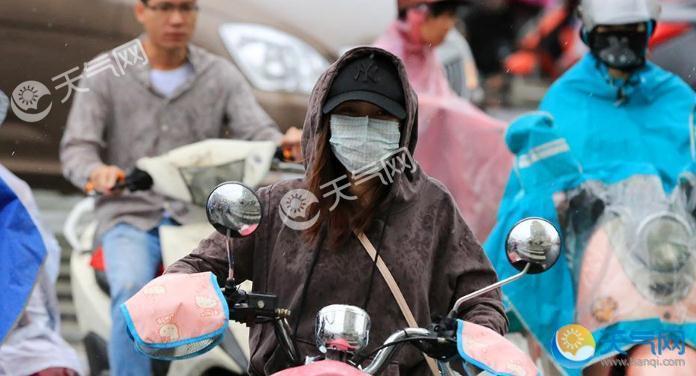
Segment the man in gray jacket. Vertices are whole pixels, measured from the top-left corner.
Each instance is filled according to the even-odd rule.
[[[188,204],[167,199],[151,192],[120,192],[113,189],[118,179],[142,157],[159,155],[177,147],[210,138],[232,138],[248,140],[272,140],[283,146],[297,146],[301,132],[293,127],[284,136],[258,104],[243,77],[232,64],[189,43],[196,23],[198,6],[196,0],[142,0],[135,5],[136,18],[144,25],[145,33],[140,40],[148,62],[130,65],[117,74],[109,74],[107,67],[122,66],[117,53],[100,55],[87,65],[69,116],[66,130],[61,143],[60,156],[65,177],[82,189],[88,181],[102,195],[96,202],[96,215],[99,222],[98,234],[104,250],[107,277],[111,291],[113,328],[109,346],[111,375],[143,375],[149,373],[149,360],[135,351],[128,336],[118,307],[156,275],[161,259],[158,231],[159,226],[186,222],[191,213]]]

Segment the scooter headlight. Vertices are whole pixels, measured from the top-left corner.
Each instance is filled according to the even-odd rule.
[[[370,325],[370,319],[368,313],[357,307],[337,304],[328,306],[323,308],[318,312],[315,325],[315,337],[317,346],[324,354],[328,350],[332,350],[340,352],[353,353],[358,352],[363,349],[368,345]]]
[[[639,226],[639,233],[640,239],[645,246],[644,251],[640,256],[641,260],[648,266],[650,270],[663,273],[675,272],[681,269],[690,261],[691,253],[689,248],[690,236],[691,232],[687,223],[682,219],[672,214],[663,214],[658,216],[654,216],[647,219]]]
[[[694,259],[692,254],[695,250],[693,246],[693,232],[687,221],[676,215],[671,213],[662,213],[647,218],[640,224],[638,230],[639,247],[636,258],[645,266],[650,275],[645,277],[650,279],[649,290],[654,300],[661,304],[669,304],[684,298],[690,290],[694,277]]]

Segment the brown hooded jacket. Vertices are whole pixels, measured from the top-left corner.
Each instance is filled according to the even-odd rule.
[[[396,175],[388,195],[365,233],[376,247],[399,285],[419,325],[425,328],[433,315],[446,315],[458,297],[496,282],[496,275],[483,251],[462,218],[452,197],[443,185],[427,176],[419,168],[414,172],[409,171]],[[356,237],[352,236],[342,249],[328,249],[327,244],[307,244],[301,232],[287,227],[280,216],[280,199],[291,189],[306,188],[306,179],[282,181],[257,191],[263,207],[263,220],[256,232],[250,237],[232,240],[236,281],[253,280],[253,291],[278,295],[280,305],[298,313],[303,290],[308,288],[296,337],[303,355],[320,355],[314,344],[314,317],[320,308],[332,304],[363,305],[367,292],[372,262]],[[417,137],[417,98],[410,86],[403,65],[397,57],[383,50],[367,47],[360,47],[347,52],[324,73],[314,88],[304,126],[302,144],[306,166],[313,166],[316,132],[322,125],[322,107],[333,79],[346,62],[367,54],[383,54],[396,64],[406,95],[407,117],[402,125],[401,146],[414,153]],[[408,326],[393,296],[380,274],[376,272],[367,309],[372,321],[369,349],[374,349],[392,333]],[[227,277],[228,269],[224,238],[215,232],[189,255],[169,267],[166,272],[194,273],[213,270],[222,285]],[[252,326],[250,336],[251,360],[250,370],[251,374],[269,374],[282,367],[284,355],[278,350],[272,323]],[[499,291],[495,290],[469,301],[462,306],[459,317],[503,333],[508,329]],[[403,347],[383,374],[392,375],[421,375],[429,373],[423,356],[412,347]],[[317,248],[318,256],[308,287],[303,285]]]

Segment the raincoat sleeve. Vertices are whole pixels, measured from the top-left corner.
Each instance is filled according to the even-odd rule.
[[[166,269],[166,273],[186,273],[190,274],[209,271],[213,272],[216,276],[219,284],[223,286],[228,277],[228,260],[225,243],[226,237],[214,231],[208,238],[201,241],[196,249],[186,256],[172,264]],[[254,255],[259,248],[259,241],[267,226],[268,214],[269,189],[263,187],[257,192],[264,212],[261,223],[255,233],[247,237],[232,239],[230,246],[234,259],[234,276],[237,284],[247,280],[253,281]]]
[[[10,287],[6,288],[1,277],[0,284],[4,293],[0,311],[0,375],[31,374],[50,367],[66,367],[78,371],[82,369],[76,353],[60,336],[60,312],[55,290],[55,284],[58,273],[60,254],[60,248],[54,236],[42,225],[37,205],[29,186],[0,164],[0,197],[0,222],[8,221],[12,229],[0,224],[0,237],[3,241],[0,251],[7,258],[2,266],[11,271],[3,274],[11,277]],[[21,291],[31,291],[27,301],[18,298]],[[15,324],[3,342],[3,337],[8,324]],[[18,309],[24,307],[19,319],[15,320],[14,316]],[[14,194],[14,200],[6,201],[9,194]],[[5,241],[4,235],[19,242]],[[45,251],[43,260],[39,255]],[[9,248],[3,249],[3,244]]]
[[[38,275],[45,261],[48,251],[40,229],[31,213],[19,196],[25,196],[22,192],[18,195],[16,191],[28,190],[28,186],[13,175],[6,169],[0,165],[0,254],[2,258],[0,265],[0,290],[2,294],[0,301],[0,345],[24,310],[37,280]]]
[[[498,222],[484,245],[486,251],[500,278],[506,278],[519,273],[508,261],[505,250],[505,244],[507,235],[517,222],[528,217],[540,217],[548,220],[560,229],[557,210],[553,198],[554,193],[563,191],[580,181],[582,168],[563,138],[559,136],[554,126],[553,119],[549,114],[539,112],[522,116],[509,126],[506,136],[506,142],[509,148],[516,156],[512,173],[498,215]],[[545,347],[550,344],[557,329],[573,320],[574,292],[570,273],[567,266],[562,260],[542,274],[528,275],[514,283],[504,286],[506,308],[511,309],[539,342]]]

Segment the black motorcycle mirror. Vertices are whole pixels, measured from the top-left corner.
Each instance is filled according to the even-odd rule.
[[[540,218],[527,218],[517,223],[508,234],[505,245],[507,257],[512,266],[521,272],[520,274],[539,274],[551,268],[559,258],[561,242],[560,235],[557,229],[547,220]]]
[[[8,109],[9,105],[9,101],[7,96],[1,91],[0,92],[0,125],[2,125],[5,119]]]
[[[252,189],[241,183],[237,182],[226,182],[217,186],[210,194],[207,200],[206,207],[206,212],[209,223],[221,234],[226,236],[226,248],[229,265],[229,278],[233,280],[233,256],[230,250],[230,238],[238,238],[250,236],[255,232],[262,219],[262,206],[258,197]]]
[[[505,248],[508,260],[520,272],[496,283],[471,293],[458,299],[449,315],[454,318],[462,303],[512,282],[528,274],[538,274],[550,269],[556,262],[560,255],[561,238],[557,229],[547,220],[540,218],[526,218],[516,224],[509,232],[505,244]]]
[[[206,211],[208,220],[218,232],[226,236],[236,238],[249,236],[256,230],[262,219],[262,207],[259,199],[255,192],[250,188],[243,184],[238,182],[226,182],[217,186],[209,195],[206,206]]]

